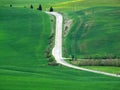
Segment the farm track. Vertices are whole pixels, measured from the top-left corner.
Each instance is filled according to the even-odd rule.
[[[65,61],[64,60],[62,56],[62,27],[63,19],[62,15],[56,12],[46,12],[47,14],[54,15],[56,18],[56,28],[55,41],[55,45],[52,51],[52,53],[55,58],[56,62],[70,68],[81,70],[95,73],[99,74],[108,75],[106,76],[120,77],[120,75],[108,73],[106,72],[98,71],[89,69],[83,68],[76,66],[73,65],[68,63]]]

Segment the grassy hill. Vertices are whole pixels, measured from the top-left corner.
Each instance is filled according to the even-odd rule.
[[[44,59],[44,53],[46,46],[48,42],[47,41],[50,34],[50,30],[49,30],[51,26],[50,22],[50,18],[44,13],[31,10],[26,9],[12,8],[0,8],[0,52],[0,62],[1,66],[5,64],[7,66],[9,66],[9,64],[13,66],[31,66],[31,63],[33,62],[33,66],[35,65],[39,66],[38,62],[44,63],[39,60],[39,58]],[[27,62],[26,60],[30,60],[31,62]],[[19,62],[20,60],[20,63],[15,63],[18,62]],[[36,61],[35,63],[34,61],[35,59]]]
[[[67,1],[70,1],[68,0],[1,0],[0,6],[2,6],[9,7],[11,3],[13,6],[14,7],[24,7],[29,8],[31,4],[33,5],[34,9],[38,9],[37,8],[39,5],[40,3],[42,5],[43,9],[44,10],[48,9],[47,10],[51,7],[49,6],[53,6],[55,4]],[[57,9],[56,7],[55,9]]]
[[[118,0],[113,0],[115,1],[111,0],[71,0],[63,2],[59,3],[57,3],[53,6],[56,8],[58,9],[56,10],[63,11],[71,11],[69,12],[73,11],[77,11],[83,9],[89,8],[97,6],[120,6],[120,1]]]
[[[64,50],[66,51],[64,55],[66,54],[67,56],[70,55],[74,55],[78,58],[120,58],[120,45],[119,41],[120,35],[119,36],[120,31],[119,30],[120,26],[119,21],[120,23],[120,17],[119,19],[120,13],[120,8],[118,7],[111,7],[104,6],[100,7],[95,7],[82,10],[67,14],[73,19],[73,24],[71,28],[69,33],[68,34],[65,38],[65,46]]]
[[[11,3],[13,6],[14,7],[24,7],[29,8],[31,4],[35,7],[33,8],[36,9],[40,3],[41,4],[42,4],[44,10],[49,10],[50,6],[54,6],[53,7],[55,11],[63,12],[70,11],[70,12],[73,11],[77,11],[79,10],[88,8],[96,6],[120,6],[120,1],[118,0],[113,0],[115,1],[111,0],[1,0],[0,6],[5,6],[5,7],[7,6],[8,8]]]
[[[47,59],[44,56],[44,54],[48,44],[48,39],[50,35],[51,31],[51,24],[52,24],[49,16],[45,13],[33,10],[18,8],[11,8],[3,7],[5,8],[0,8],[0,89],[3,90],[74,90],[104,90],[108,89],[109,90],[119,90],[119,84],[120,79],[118,78],[101,75],[82,71],[78,70],[71,69],[61,66],[53,67],[48,65]]]
[[[87,0],[82,1],[76,0],[1,0],[0,7],[0,90],[119,90],[120,78],[111,77],[83,71],[71,69],[60,65],[58,66],[49,66],[48,63],[47,59],[45,57],[45,53],[46,49],[48,46],[48,39],[51,33],[52,23],[51,17],[46,14],[43,12],[28,9],[32,3],[34,7],[35,10],[37,8],[39,4],[42,4],[44,9],[49,8],[51,5],[55,7],[53,8],[58,11],[72,11],[90,7],[96,5],[107,5],[106,3],[111,2],[108,6],[114,5],[118,6],[119,5],[118,0],[114,0],[115,2],[111,0],[97,1],[99,0],[91,0],[93,1]],[[75,21],[76,26],[77,25],[79,21],[79,15],[82,11],[77,11],[79,12],[73,12],[68,15],[78,21]],[[8,8],[11,3],[13,6],[13,8]],[[27,8],[19,8],[25,6]],[[73,30],[71,29],[70,33]],[[84,17],[83,13],[82,16]]]

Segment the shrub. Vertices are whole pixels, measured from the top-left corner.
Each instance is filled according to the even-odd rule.
[[[30,8],[33,9],[33,5],[30,5]]]
[[[12,7],[12,4],[10,4],[10,7]]]
[[[48,65],[53,66],[58,66],[59,64],[54,61],[50,62],[49,61]]]
[[[41,11],[42,11],[42,6],[41,3],[37,9]]]
[[[50,12],[53,12],[53,7],[51,5],[50,10]]]
[[[115,66],[119,67],[120,65],[120,60],[116,59],[102,59],[96,60],[90,59],[92,60],[79,60],[74,62],[77,62],[77,64],[73,62],[75,61],[71,61],[72,63],[80,66]]]

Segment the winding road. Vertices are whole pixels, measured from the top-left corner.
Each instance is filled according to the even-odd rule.
[[[120,77],[120,75],[108,73],[107,72],[103,72],[94,70],[90,70],[90,69],[83,68],[76,66],[73,65],[68,63],[65,61],[64,60],[62,56],[62,27],[63,19],[62,15],[56,12],[46,12],[47,14],[54,15],[56,18],[56,28],[55,41],[55,45],[52,51],[52,53],[55,58],[55,59],[57,62],[58,63],[70,68],[79,69],[77,70],[82,70],[95,73],[106,75],[110,76],[119,77]]]

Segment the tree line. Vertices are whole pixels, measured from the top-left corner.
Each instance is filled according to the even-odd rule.
[[[43,9],[42,10],[42,5],[40,4],[37,9],[38,10],[42,11]],[[50,13],[51,12],[55,11],[54,10],[52,6],[49,8]],[[32,10],[34,8],[32,4],[31,3],[30,7]],[[10,4],[10,7],[12,7],[12,4]]]
[[[38,10],[42,11],[42,6],[41,3],[37,9]],[[49,10],[51,12],[53,12],[54,11],[52,5]],[[31,3],[30,8],[33,9],[33,5]]]

